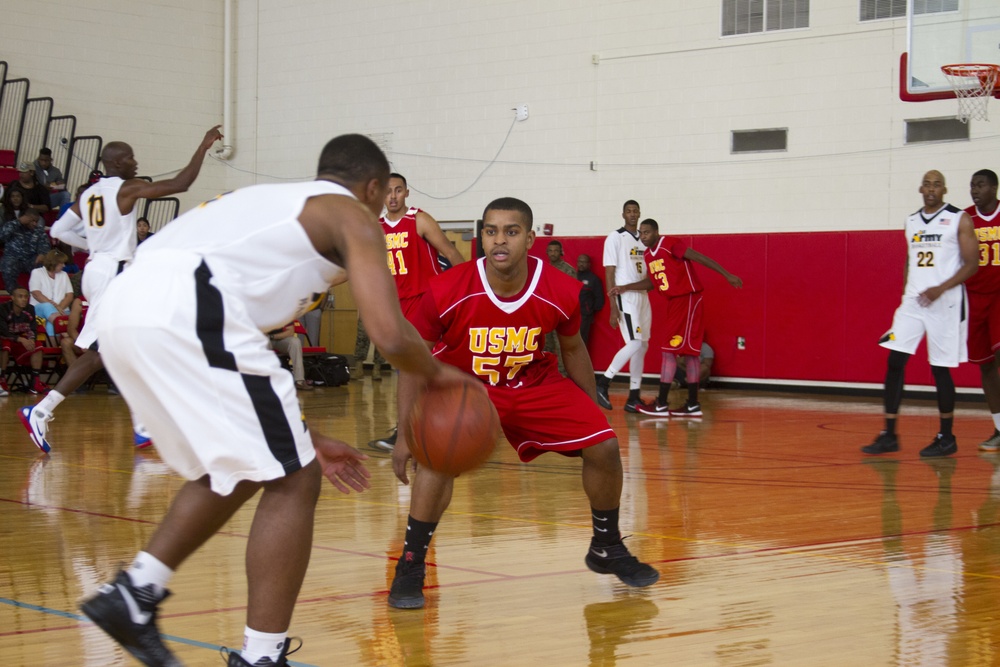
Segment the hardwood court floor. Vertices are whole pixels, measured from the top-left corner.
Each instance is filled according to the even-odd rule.
[[[504,443],[484,469],[460,479],[429,556],[428,605],[421,611],[387,609],[385,596],[407,517],[408,489],[395,482],[387,456],[371,452],[372,490],[344,497],[327,485],[320,501],[312,561],[290,631],[305,643],[292,657],[296,665],[752,666],[946,665],[968,667],[1000,664],[1000,458],[976,453],[976,445],[990,430],[985,407],[971,403],[957,413],[958,456],[935,462],[920,461],[916,453],[937,430],[932,403],[908,401],[900,425],[903,452],[883,458],[863,458],[857,447],[870,441],[881,425],[879,401],[712,390],[703,394],[705,417],[699,421],[648,419],[622,413],[623,391],[618,388],[611,420],[620,437],[626,476],[621,519],[631,550],[661,570],[661,582],[647,590],[635,590],[587,570],[583,563],[591,528],[576,461],[550,454],[522,466]],[[16,420],[16,408],[33,399],[20,395],[0,400],[0,652],[4,665],[134,665],[77,611],[77,603],[140,549],[180,482],[152,453],[133,452],[127,407],[101,390],[72,396],[60,407],[52,430],[53,454],[38,455]],[[244,622],[243,554],[253,508],[248,507],[178,572],[160,624],[180,658],[190,665],[220,665],[219,645],[239,646]],[[302,395],[305,412],[316,429],[362,445],[394,422],[394,381],[364,381]]]

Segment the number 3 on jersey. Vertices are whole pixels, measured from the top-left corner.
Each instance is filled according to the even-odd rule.
[[[391,251],[391,250],[387,252],[387,261],[389,270],[393,276],[407,274],[407,270],[404,259],[402,250]]]
[[[1000,242],[994,242],[992,243],[980,243],[979,246],[980,255],[979,262],[979,266],[985,266],[989,263],[993,266],[1000,266]],[[991,250],[992,248],[992,261],[990,260]]]
[[[105,223],[105,212],[103,200],[103,196],[93,195],[87,200],[88,212],[88,219],[87,223],[89,227],[103,227]]]

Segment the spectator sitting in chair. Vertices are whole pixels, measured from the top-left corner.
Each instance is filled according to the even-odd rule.
[[[36,180],[49,191],[49,203],[51,208],[57,210],[62,206],[71,202],[70,194],[66,189],[66,184],[61,171],[53,165],[51,148],[40,148],[39,156],[33,164]]]
[[[42,259],[42,265],[32,271],[29,280],[30,302],[38,317],[45,319],[46,334],[55,339],[54,320],[60,316],[68,316],[74,293],[68,274],[63,270],[68,258],[64,253],[58,250],[49,250]]]
[[[17,220],[26,207],[24,200],[24,196],[23,191],[7,189],[3,195],[3,214],[2,221],[4,222]]]
[[[11,357],[16,359],[29,352],[35,352],[29,357],[33,377],[29,392],[33,394],[44,393],[49,388],[38,378],[42,363],[42,352],[36,341],[38,325],[36,321],[34,309],[29,303],[29,293],[25,287],[15,287],[11,293],[12,299],[0,305],[0,396],[7,395],[8,390],[5,380],[7,367]]]
[[[18,219],[5,222],[0,227],[0,243],[5,244],[3,256],[0,260],[0,270],[6,290],[11,294],[18,285],[19,274],[30,272],[51,248],[50,240],[39,226],[40,213],[35,209],[25,208]]]
[[[269,334],[270,344],[275,351],[288,356],[291,364],[296,388],[301,391],[310,391],[314,389],[312,385],[306,382],[304,372],[304,366],[301,337],[295,334],[295,327],[294,322],[287,325],[282,329]]]
[[[144,217],[139,217],[136,222],[137,228],[137,244],[141,244],[146,240],[155,234],[150,231],[150,224],[148,218]]]
[[[21,162],[18,168],[20,178],[10,183],[7,190],[23,192],[24,200],[27,205],[41,214],[50,211],[50,198],[48,188],[41,184],[36,177],[33,165],[26,162]]]

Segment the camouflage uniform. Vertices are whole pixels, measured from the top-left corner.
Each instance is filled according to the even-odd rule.
[[[359,317],[358,321],[355,354],[354,352],[355,369],[360,372],[355,373],[356,377],[360,377],[360,373],[361,365],[367,357],[371,342],[362,322]],[[373,362],[374,360],[373,377],[379,377],[381,368],[385,361],[376,347],[374,351]]]
[[[18,219],[5,222],[0,228],[0,243],[4,244],[3,256],[0,260],[0,273],[2,273],[3,281],[8,293],[16,287],[18,276],[22,273],[29,273],[36,265],[38,256],[43,255],[51,249],[51,245],[40,223],[33,231],[22,225]]]

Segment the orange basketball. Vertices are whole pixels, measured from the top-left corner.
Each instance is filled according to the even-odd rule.
[[[500,424],[498,415],[486,392],[463,384],[437,388],[431,388],[418,397],[411,411],[406,434],[411,454],[420,465],[454,476],[477,468],[487,460],[493,451],[500,432]]]

